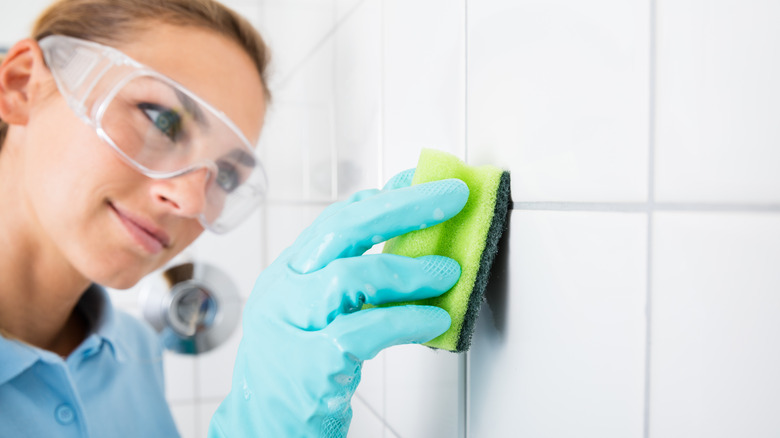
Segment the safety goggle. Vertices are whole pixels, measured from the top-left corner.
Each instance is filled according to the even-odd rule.
[[[148,177],[159,179],[172,178],[203,168],[208,169],[209,176],[204,188],[206,205],[199,217],[201,224],[212,232],[221,233],[233,228],[248,216],[261,201],[267,189],[266,174],[249,141],[227,116],[175,81],[136,61],[116,49],[93,42],[60,35],[50,35],[38,41],[46,62],[62,95],[71,109],[96,132],[124,161]]]

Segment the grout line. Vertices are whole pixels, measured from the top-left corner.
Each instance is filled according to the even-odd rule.
[[[305,206],[324,207],[329,205],[334,202],[328,199],[317,200],[307,199],[284,199],[280,198],[278,199],[274,199],[266,200],[264,206],[267,208],[285,206],[283,207],[296,206]]]
[[[352,397],[354,397],[361,401],[364,406],[368,408],[368,409],[378,420],[384,424],[385,423],[384,419],[374,408],[360,393],[355,392]]]
[[[338,58],[338,43],[333,44],[332,59],[332,80],[331,91],[333,95],[331,99],[332,129],[331,138],[331,199],[335,202],[338,198],[338,193],[339,189],[338,184],[339,153],[338,148],[338,135],[337,131],[338,123],[338,80],[337,82],[338,72],[337,64]],[[337,0],[332,0],[332,10],[334,23],[338,23],[338,4]]]
[[[221,403],[226,398],[228,394],[225,394],[225,396],[213,396],[200,398],[196,398],[196,402],[199,403]]]
[[[392,426],[383,419],[383,422],[387,430],[388,428],[392,434],[397,438],[402,438],[401,434],[396,431]]]
[[[647,202],[643,203],[621,202],[514,202],[511,209],[518,210],[578,211],[607,212],[699,212],[716,213],[737,212],[780,213],[780,204],[740,203],[708,203],[700,202],[678,203],[667,203]]]
[[[459,397],[463,402],[462,408],[459,401],[459,408],[464,414],[463,419],[459,424],[459,438],[466,438],[470,435],[469,430],[470,395],[470,375],[469,371],[470,357],[470,352],[467,351],[459,360],[459,373],[461,374],[459,377],[462,383],[462,386]]]
[[[468,136],[469,132],[468,128],[469,90],[469,40],[468,5],[468,0],[464,0],[464,132],[464,149],[463,154],[465,163],[469,163],[468,146]]]
[[[385,162],[384,155],[386,148],[386,93],[386,7],[385,0],[380,0],[379,10],[380,18],[380,72],[379,133],[377,160],[379,180],[376,187],[383,187],[384,183],[389,177],[385,174]],[[382,405],[381,420],[384,426],[382,429],[382,438],[387,438],[388,427],[386,420],[387,392],[387,363],[386,354],[382,354]]]
[[[644,393],[644,410],[643,415],[644,422],[643,438],[649,438],[650,434],[650,402],[651,382],[652,326],[652,289],[653,265],[652,261],[654,232],[653,223],[653,213],[652,211],[647,214],[647,237],[646,282],[646,292],[645,315],[646,319],[645,348],[645,370]]]
[[[546,211],[606,212],[685,212],[708,213],[749,212],[762,213],[780,213],[780,204],[720,203],[698,203],[692,202],[688,203],[626,202],[513,202],[511,206],[512,210]],[[318,200],[304,199],[280,199],[267,199],[264,205],[266,209],[281,206],[301,206],[324,207],[329,205],[334,201],[327,199]]]
[[[380,66],[379,126],[379,136],[377,156],[377,160],[379,180],[376,187],[382,187],[388,178],[384,173],[384,155],[386,139],[385,124],[385,120],[386,112],[385,108],[386,102],[385,88],[386,84],[386,40],[385,17],[385,5],[384,0],[380,0]]]
[[[649,85],[648,168],[648,192],[647,235],[646,282],[646,292],[645,315],[646,320],[645,347],[645,367],[643,425],[643,438],[650,438],[650,415],[652,332],[652,287],[653,263],[652,265],[654,232],[653,225],[653,212],[660,208],[655,203],[655,153],[656,139],[655,135],[656,129],[656,100],[657,96],[656,83],[657,62],[656,43],[657,33],[656,0],[649,0],[650,15],[649,80]],[[707,204],[693,204],[688,206],[704,206]],[[678,208],[687,206],[684,204],[678,204]]]
[[[704,212],[754,212],[775,213],[780,212],[780,204],[742,203],[658,203],[653,201],[649,206],[652,211],[681,211]]]
[[[464,162],[469,163],[469,7],[469,0],[464,0],[463,4],[464,12],[464,132]],[[459,378],[462,389],[460,396],[463,401],[462,412],[464,417],[458,426],[463,428],[459,433],[459,438],[469,438],[469,428],[470,402],[470,378],[469,371],[470,353],[466,352],[461,359],[459,369],[463,375]],[[461,406],[457,407],[461,410]]]
[[[367,401],[362,395],[358,393],[354,393],[353,397],[359,399],[362,403],[376,418],[383,426],[383,436],[385,429],[389,429],[395,435],[400,438],[400,434],[398,434],[395,430],[386,420],[385,416],[376,411]]]
[[[193,419],[195,432],[200,436],[200,425],[198,419],[202,417],[201,400],[201,394],[199,382],[199,368],[198,366],[199,362],[199,358],[195,358],[192,362],[191,366],[193,367],[193,378],[194,396],[193,398],[195,402],[193,405],[193,411],[194,417]]]

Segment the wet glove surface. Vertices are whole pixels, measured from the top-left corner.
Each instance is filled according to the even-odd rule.
[[[352,414],[350,402],[359,382],[362,362],[372,358],[383,349],[398,344],[427,342],[447,330],[451,321],[447,312],[437,307],[413,305],[359,310],[364,303],[379,304],[428,298],[444,293],[456,283],[461,272],[458,263],[446,257],[426,256],[415,259],[391,254],[361,255],[375,244],[410,231],[428,227],[448,219],[459,212],[468,199],[468,188],[462,181],[451,179],[408,187],[411,171],[395,176],[384,189],[360,191],[348,200],[331,205],[258,278],[243,312],[243,336],[236,359],[231,392],[219,407],[210,424],[209,437],[346,437]]]

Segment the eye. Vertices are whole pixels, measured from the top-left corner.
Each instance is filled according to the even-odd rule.
[[[160,132],[173,141],[177,140],[182,130],[182,122],[180,114],[175,110],[151,103],[139,103],[138,107]]]
[[[240,173],[233,164],[224,161],[220,161],[217,163],[218,171],[216,178],[216,182],[225,192],[230,193],[241,183],[240,178]]]

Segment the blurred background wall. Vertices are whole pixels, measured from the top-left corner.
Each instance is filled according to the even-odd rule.
[[[271,86],[274,98],[260,146],[270,177],[269,201],[244,226],[225,237],[203,236],[188,254],[221,267],[235,279],[246,298],[256,277],[326,205],[359,189],[376,187],[397,172],[414,166],[422,146],[447,150],[475,165],[490,163],[512,170],[514,204],[470,353],[461,356],[410,345],[391,348],[365,364],[363,380],[353,404],[355,414],[349,437],[419,438],[544,437],[654,438],[683,437],[776,437],[780,432],[780,268],[780,54],[780,3],[768,0],[233,0],[224,2],[258,25],[274,53]],[[184,438],[204,437],[209,418],[229,389],[233,360],[240,337],[238,331],[223,347],[196,357],[166,355],[167,394]],[[0,47],[25,36],[34,17],[49,1],[34,0],[0,5]],[[116,305],[138,315],[137,290],[111,292]]]

